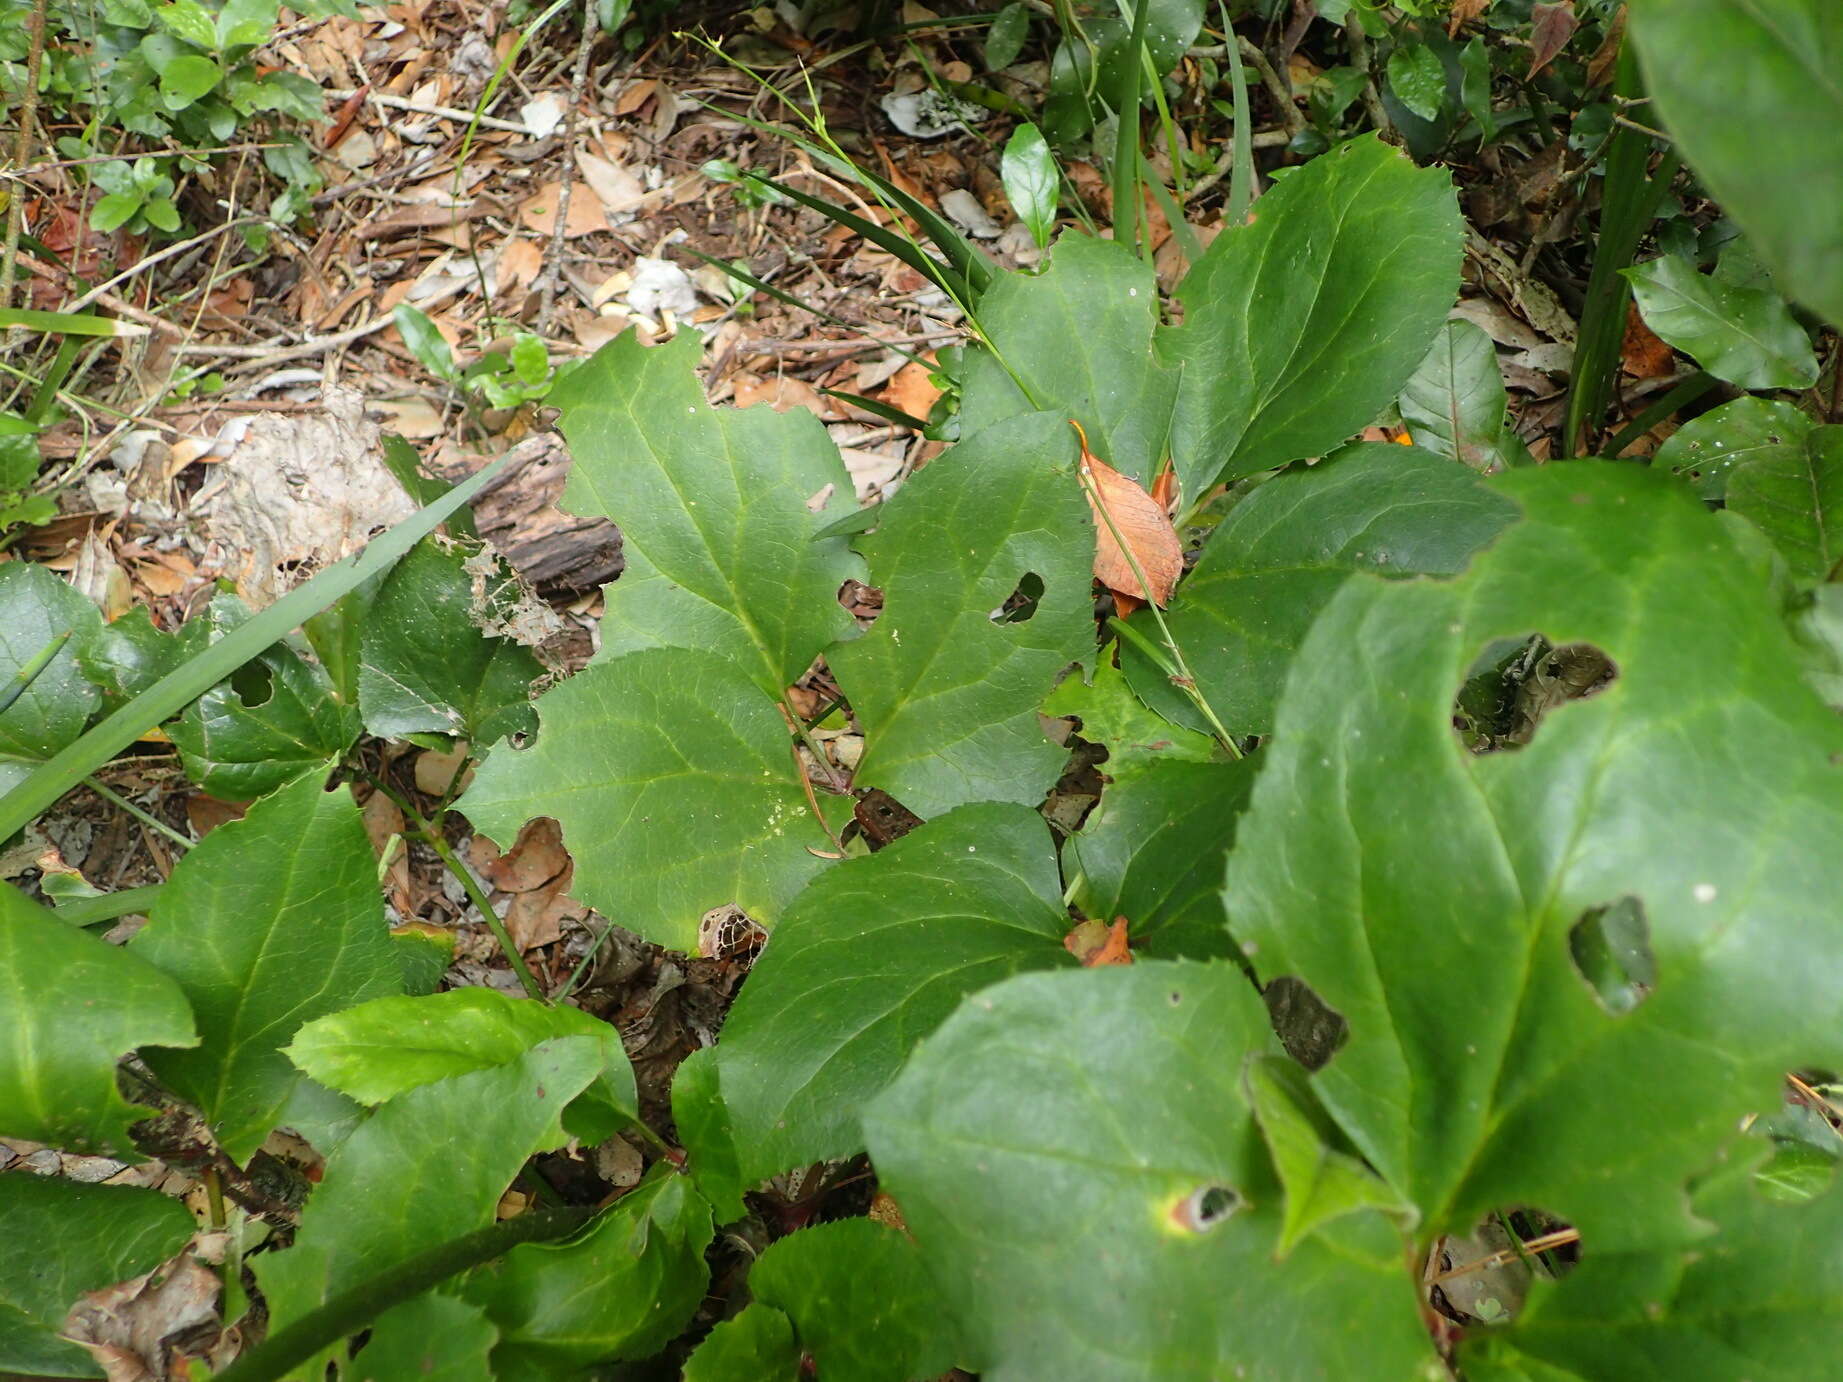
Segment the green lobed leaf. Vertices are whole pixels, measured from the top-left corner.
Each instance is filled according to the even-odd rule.
[[[1256,766],[1252,760],[1208,762],[1156,761],[1115,774],[1070,846],[1086,880],[1081,902],[1088,915],[1106,921],[1126,916],[1133,943],[1160,957],[1205,958],[1230,955],[1233,949],[1219,890],[1240,813],[1245,809]]]
[[[962,436],[972,437],[999,420],[1041,408],[1081,423],[1095,454],[1148,489],[1168,449],[1179,375],[1151,349],[1159,318],[1158,289],[1153,271],[1122,245],[1071,230],[1058,239],[1048,269],[1037,275],[1003,274],[980,300],[977,320],[993,351],[968,349],[961,417]]]
[[[548,1382],[594,1364],[651,1356],[675,1337],[702,1302],[710,1276],[703,1255],[713,1236],[710,1207],[685,1179],[661,1163],[650,1176],[568,1241],[523,1244],[470,1276],[460,1288],[467,1299],[481,1306],[501,1334],[491,1360],[496,1382]]]
[[[542,1041],[585,1035],[601,1044],[604,1069],[565,1114],[565,1127],[585,1142],[600,1142],[639,1117],[633,1071],[614,1027],[578,1009],[544,1004],[481,987],[466,987],[424,997],[382,997],[304,1023],[284,1052],[293,1064],[317,1082],[370,1106],[382,1103],[416,1087],[472,1071],[508,1064]]]
[[[167,109],[177,111],[193,106],[214,90],[224,73],[216,62],[199,54],[183,53],[166,60],[159,73],[159,84]],[[142,204],[152,221],[156,200],[151,199]]]
[[[1829,0],[1648,0],[1632,7],[1631,29],[1650,92],[1664,123],[1701,180],[1750,236],[1789,294],[1835,322],[1843,321],[1843,227],[1833,210],[1843,199],[1843,90],[1835,76],[1843,67],[1843,12]],[[1734,73],[1733,81],[1710,82],[1708,72]],[[1761,138],[1770,139],[1770,156],[1763,156]]]
[[[1833,580],[1843,559],[1843,425],[1811,429],[1801,446],[1780,446],[1760,451],[1732,470],[1726,486],[1727,509],[1750,519],[1770,538],[1796,577],[1819,582]]]
[[[1042,714],[1054,717],[1073,717],[1079,722],[1075,732],[1085,741],[1107,747],[1106,772],[1110,778],[1120,778],[1123,769],[1164,761],[1218,762],[1223,751],[1210,736],[1177,726],[1145,705],[1129,685],[1123,671],[1111,657],[1100,657],[1091,681],[1085,683],[1078,672],[1069,674],[1042,704]]]
[[[1232,928],[1264,978],[1297,975],[1349,1025],[1349,1041],[1313,1079],[1322,1101],[1369,1160],[1437,1233],[1498,1205],[1535,1205],[1579,1227],[1593,1251],[1620,1252],[1689,1235],[1680,1188],[1749,1112],[1775,1105],[1784,1069],[1843,1066],[1843,999],[1828,977],[1843,960],[1833,903],[1843,886],[1843,857],[1828,843],[1843,826],[1843,724],[1803,683],[1771,578],[1731,543],[1725,525],[1671,479],[1629,466],[1583,462],[1507,473],[1492,483],[1527,514],[1451,582],[1351,580],[1325,609],[1297,656],[1224,889]],[[1591,698],[1553,708],[1524,749],[1473,756],[1453,730],[1454,695],[1482,657],[1535,632],[1561,648],[1587,644],[1610,659],[1616,678]],[[1647,963],[1609,992],[1584,965],[1607,912],[1631,910]]]
[[[860,1115],[866,1102],[888,1084],[919,1038],[935,1028],[967,993],[1023,970],[1072,964],[1060,941],[1069,928],[1049,830],[1037,812],[1017,805],[976,803],[935,819],[870,856],[845,861],[814,881],[770,939],[726,1021],[717,1059],[745,1181],[751,1182],[799,1164],[862,1150]]]
[[[674,1071],[670,1092],[672,1118],[679,1141],[687,1155],[685,1168],[703,1197],[710,1202],[717,1224],[730,1224],[744,1217],[747,1211],[743,1198],[744,1186],[728,1106],[722,1097],[720,1068],[715,1047],[701,1047],[689,1054]]]
[[[1077,1377],[1095,1382],[1256,1377],[1275,1382],[1341,1377],[1377,1382],[1419,1382],[1432,1355],[1401,1260],[1400,1240],[1377,1215],[1347,1218],[1300,1244],[1283,1264],[1273,1258],[1282,1202],[1240,1088],[1241,1055],[1269,1044],[1265,1011],[1245,976],[1233,965],[1150,963],[1018,977],[977,994],[920,1046],[894,1085],[873,1103],[865,1121],[873,1160],[967,1336],[960,1363],[994,1382]]]
[[[1315,618],[1355,571],[1397,577],[1456,573],[1515,518],[1515,506],[1465,467],[1415,447],[1360,442],[1309,468],[1286,471],[1253,491],[1220,523],[1165,618],[1215,712],[1233,734],[1263,733],[1271,728],[1287,668]],[[1195,725],[1196,714],[1159,669],[1129,647],[1121,654],[1128,681],[1147,703],[1179,723]],[[1134,622],[1156,641],[1157,629],[1141,614]]]
[[[328,1155],[321,1181],[310,1196],[292,1247],[250,1260],[270,1311],[271,1334],[339,1294],[431,1247],[492,1223],[499,1198],[530,1155],[563,1144],[559,1115],[568,1101],[591,1083],[604,1064],[598,1041],[570,1036],[539,1045],[515,1061],[411,1089],[381,1106]]]
[[[0,566],[0,685],[9,681],[56,639],[69,632],[74,637],[8,708],[0,712],[0,795],[11,790],[38,764],[76,739],[102,698],[80,673],[76,653],[104,625],[95,606],[49,569],[32,562],[13,561]]]
[[[0,1176],[0,1239],[19,1250],[0,1282],[0,1369],[35,1376],[92,1376],[100,1371],[91,1353],[61,1337],[67,1313],[83,1294],[146,1273],[177,1253],[191,1236],[196,1224],[181,1202],[147,1188],[85,1184],[16,1171]]]
[[[360,723],[356,709],[336,699],[326,673],[287,642],[277,642],[205,692],[169,725],[169,735],[179,750],[188,776],[209,794],[231,801],[250,801],[342,756],[358,736]],[[233,595],[214,598],[205,616],[204,646],[212,646],[250,619],[249,611]],[[196,656],[198,645],[183,637],[189,658]]]
[[[1078,451],[1073,429],[1057,415],[1038,413],[990,426],[931,462],[884,505],[878,531],[859,538],[872,583],[884,589],[883,611],[867,635],[830,650],[827,661],[866,736],[855,780],[887,790],[924,818],[966,801],[1038,802],[1059,773],[1066,755],[1046,739],[1035,710],[1063,668],[1092,657],[1093,524],[1075,472]],[[1002,619],[1005,602],[1034,574],[1039,594],[1028,618]]]
[[[1703,499],[1724,500],[1729,479],[1736,469],[1758,458],[1775,467],[1803,454],[1805,439],[1817,424],[1797,408],[1786,402],[1747,396],[1726,403],[1685,423],[1661,445],[1652,460],[1655,467],[1666,468],[1691,480]]]
[[[496,1382],[488,1361],[499,1334],[479,1306],[447,1294],[429,1291],[385,1312],[371,1326],[369,1339],[353,1358],[349,1372],[356,1382],[397,1382],[401,1379],[414,1379],[418,1382]]]
[[[8,1015],[0,1030],[0,1135],[104,1155],[133,1156],[128,1126],[152,1111],[123,1100],[116,1086],[116,1061],[136,1048],[189,1046],[198,1041],[186,996],[172,979],[140,958],[75,929],[10,886],[0,885],[0,1006]]]
[[[1511,1330],[1484,1333],[1464,1356],[1469,1378],[1476,1358],[1506,1370],[1480,1373],[1487,1378],[1526,1376],[1580,1382],[1624,1382],[1637,1378],[1745,1378],[1753,1382],[1801,1382],[1813,1376],[1814,1360],[1835,1356],[1843,1340],[1843,1193],[1835,1182],[1811,1204],[1772,1204],[1754,1188],[1747,1166],[1731,1168],[1696,1193],[1697,1215],[1717,1225],[1715,1235],[1673,1261],[1644,1254],[1597,1254],[1584,1242],[1583,1260],[1568,1276],[1533,1296]]]
[[[302,1023],[366,1000],[401,991],[401,973],[391,949],[378,886],[376,860],[356,805],[346,789],[326,792],[318,773],[306,775],[252,806],[244,817],[213,830],[178,862],[129,951],[174,978],[193,1006],[203,1043],[194,1050],[150,1052],[147,1061],[165,1084],[198,1106],[225,1153],[242,1165],[275,1126],[301,1075],[282,1051]]]
[[[1712,275],[1700,274],[1688,260],[1668,254],[1621,271],[1630,282],[1644,322],[1664,341],[1688,355],[1711,374],[1747,389],[1807,388],[1816,380],[1819,366],[1808,337],[1774,289],[1724,274],[1720,268]]]
[[[1250,224],[1229,228],[1216,238],[1179,287],[1186,321],[1165,333],[1166,357],[1185,366],[1171,442],[1184,503],[1193,505],[1218,479],[1235,479],[1303,457],[1324,454],[1370,423],[1397,395],[1427,353],[1457,293],[1462,226],[1450,178],[1442,169],[1419,169],[1402,153],[1367,135],[1340,145],[1277,183],[1252,207]]]
[[[1432,121],[1438,118],[1444,106],[1447,89],[1446,73],[1440,59],[1430,47],[1423,43],[1406,42],[1396,45],[1387,62],[1387,79],[1391,90],[1404,107],[1423,120]]]
[[[1052,236],[1059,197],[1059,172],[1054,158],[1040,130],[1028,120],[1017,127],[1008,140],[1001,158],[1001,178],[1007,199],[1040,248],[1047,247]],[[989,304],[990,293],[981,304]],[[1009,275],[999,283],[1011,281]]]
[[[1445,322],[1428,354],[1405,385],[1398,403],[1415,445],[1436,454],[1459,460],[1487,475],[1528,460],[1528,451],[1506,428],[1507,395],[1491,336],[1471,321],[1456,319]]]
[[[807,851],[831,846],[813,817],[793,768],[787,727],[775,705],[735,662],[707,652],[656,647],[590,667],[546,692],[537,703],[542,728],[534,746],[519,751],[503,745],[484,762],[459,805],[476,827],[508,848],[525,821],[543,814],[557,819],[578,869],[571,895],[643,936],[680,950],[694,950],[701,916],[711,908],[733,903],[767,926],[825,861]]]
[[[108,705],[122,705],[176,669],[204,643],[205,624],[202,620],[185,626],[175,635],[156,629],[146,606],[137,605],[107,624],[99,625],[76,651],[77,663],[84,677],[103,692]],[[198,632],[188,638],[184,629],[194,629]]]
[[[1401,1203],[1382,1180],[1357,1157],[1308,1089],[1303,1068],[1288,1056],[1251,1055],[1244,1070],[1245,1091],[1285,1194],[1283,1217],[1277,1252],[1285,1257],[1310,1233],[1337,1218],[1371,1209],[1395,1213],[1411,1224],[1413,1212]]]
[[[739,660],[760,689],[775,697],[801,676],[821,649],[853,632],[852,619],[834,598],[843,582],[861,572],[843,539],[811,540],[821,527],[853,507],[853,487],[833,443],[809,412],[717,409],[707,403],[693,369],[702,346],[697,332],[682,332],[670,345],[648,349],[630,331],[558,379],[547,401],[562,410],[561,424],[574,458],[562,505],[572,513],[610,517],[620,526],[624,544],[690,597],[713,606],[724,636],[702,646]]]
[[[682,1382],[797,1382],[801,1375],[801,1351],[794,1341],[792,1324],[783,1313],[752,1302],[734,1317],[717,1325],[686,1362]]]
[[[951,1318],[913,1242],[902,1232],[865,1217],[820,1224],[777,1240],[751,1266],[747,1283],[752,1299],[791,1318],[800,1343],[827,1382],[902,1382],[939,1377],[955,1363],[957,1348]]]
[[[545,671],[531,651],[509,637],[488,635],[484,629],[502,627],[522,597],[518,580],[490,549],[466,550],[430,536],[403,558],[384,580],[365,613],[360,633],[359,704],[367,731],[385,738],[421,732],[452,733],[482,747],[537,726],[529,701],[531,687]]]

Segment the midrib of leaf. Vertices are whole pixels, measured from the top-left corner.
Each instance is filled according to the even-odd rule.
[[[1788,363],[1784,352],[1768,345],[1766,341],[1744,326],[1738,316],[1723,316],[1706,302],[1695,299],[1671,284],[1658,280],[1652,286],[1674,297],[1680,309],[1690,311],[1710,326],[1729,330],[1757,348],[1767,360],[1781,364]],[[1770,302],[1771,295],[1759,290],[1720,284],[1692,269],[1691,273],[1703,280],[1705,289],[1714,298],[1717,288],[1724,288],[1733,295],[1730,301],[1749,293],[1757,293]]]
[[[1836,71],[1823,65],[1817,53],[1806,53],[1769,13],[1761,11],[1758,0],[1735,0],[1739,6],[1782,50],[1801,69],[1806,80],[1814,90],[1824,91],[1833,107],[1843,108],[1843,82],[1839,82]]]

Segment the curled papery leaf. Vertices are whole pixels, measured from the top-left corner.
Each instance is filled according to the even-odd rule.
[[[1094,456],[1084,444],[1081,461],[1084,491],[1094,512],[1096,528],[1095,576],[1108,590],[1163,606],[1170,600],[1182,569],[1182,545],[1167,513],[1140,485]],[[1143,586],[1135,569],[1145,577]]]

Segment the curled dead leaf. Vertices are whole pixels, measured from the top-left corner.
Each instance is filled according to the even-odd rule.
[[[1095,967],[1132,964],[1132,957],[1129,947],[1127,918],[1119,917],[1110,925],[1097,920],[1088,920],[1077,923],[1064,939],[1064,946],[1085,967]]]
[[[1094,514],[1096,527],[1095,577],[1110,590],[1162,606],[1169,602],[1183,568],[1182,544],[1171,521],[1162,507],[1136,482],[1095,457],[1084,445],[1081,460],[1085,491]],[[1134,570],[1135,563],[1146,579],[1143,588]]]

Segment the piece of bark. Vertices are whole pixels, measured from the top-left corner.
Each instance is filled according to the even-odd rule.
[[[564,513],[557,507],[572,460],[561,436],[552,432],[528,437],[513,449],[522,456],[474,500],[472,507],[480,536],[492,544],[530,584],[542,591],[577,592],[589,590],[615,579],[624,566],[619,529],[606,519],[580,517]],[[452,456],[432,462],[441,479],[454,483],[484,466],[492,457]]]

